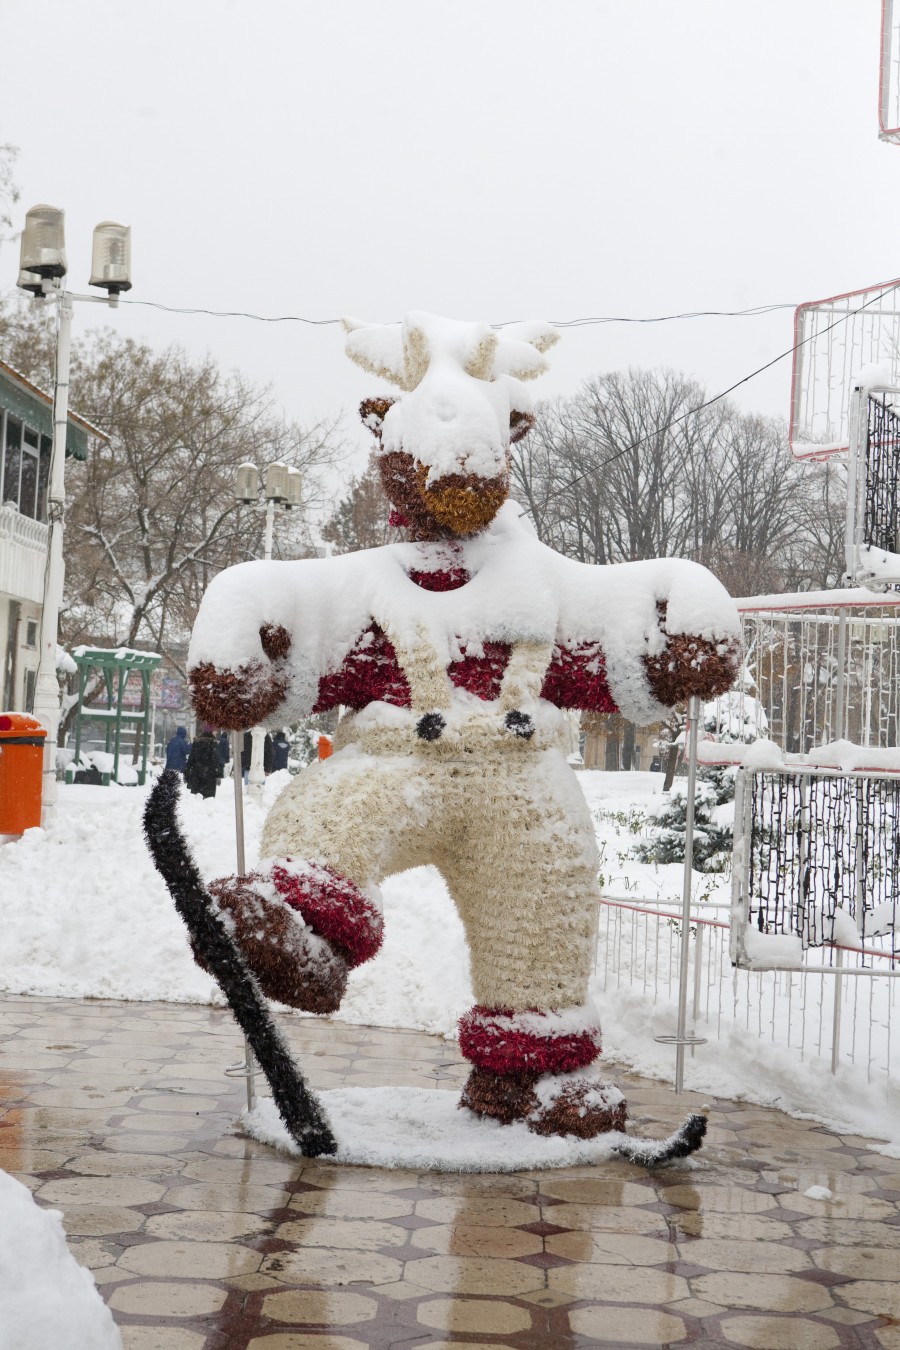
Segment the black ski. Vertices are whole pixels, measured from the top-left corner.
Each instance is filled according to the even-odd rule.
[[[614,1152],[627,1160],[649,1168],[655,1167],[688,1156],[700,1148],[707,1130],[707,1116],[700,1114],[691,1114],[682,1126],[666,1139],[660,1140],[633,1138],[624,1138],[621,1144],[614,1144]]]
[[[336,1153],[336,1143],[322,1106],[308,1087],[281,1032],[272,1019],[258,985],[214,908],[177,821],[177,805],[180,788],[179,774],[169,769],[161,775],[148,797],[144,815],[144,831],[153,861],[163,878],[192,939],[221,988],[237,1022],[245,1034],[272,1091],[273,1098],[287,1131],[306,1157]]]

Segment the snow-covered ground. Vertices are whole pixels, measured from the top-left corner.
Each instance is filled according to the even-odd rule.
[[[0,989],[46,996],[222,1002],[216,986],[193,964],[181,922],[142,842],[141,817],[146,791],[140,788],[61,786],[58,820],[50,831],[31,830],[19,842],[0,847]],[[340,1018],[350,1022],[419,1028],[452,1036],[458,1016],[472,1003],[464,932],[440,876],[432,869],[420,869],[389,880],[384,887],[387,938],[377,959],[353,972]],[[826,1121],[850,1132],[883,1138],[900,1154],[900,1113],[887,1100],[883,1085],[869,1084],[863,1071],[849,1064],[834,1078],[825,1059],[800,1059],[795,1050],[761,1036],[741,1019],[721,1018],[688,1064],[686,1086],[701,1092],[750,1100]],[[596,822],[605,894],[632,902],[681,898],[682,867],[635,863],[629,856],[645,814],[661,801],[661,774],[583,772],[578,776]],[[643,979],[614,986],[604,981],[601,961],[593,992],[604,1026],[604,1052],[642,1072],[671,1079],[674,1051],[653,1038],[675,1029],[674,990],[669,986],[650,995]],[[233,788],[226,780],[214,801],[183,794],[182,821],[207,879],[234,871]],[[244,797],[248,865],[254,861],[265,808]],[[727,878],[696,875],[696,894],[710,903],[727,899]],[[264,797],[269,804],[287,780],[286,772],[269,778]]]
[[[60,1212],[39,1208],[25,1185],[0,1170],[0,1350],[110,1350],[122,1350],[122,1341],[109,1310],[97,1291],[92,1273],[78,1264],[67,1248]]]

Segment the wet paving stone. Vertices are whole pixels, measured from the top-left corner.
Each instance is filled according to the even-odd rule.
[[[124,1350],[412,1350],[584,1350],[588,1347],[753,1347],[757,1350],[900,1350],[900,1163],[808,1122],[738,1103],[712,1103],[712,1136],[698,1159],[651,1174],[621,1160],[593,1168],[483,1176],[354,1168],[287,1157],[236,1132],[244,1088],[221,1071],[240,1056],[241,1038],[223,1010],[196,1006],[65,1001],[0,995],[0,1166],[29,1184],[39,1204],[62,1209],[72,1252],[93,1274],[122,1332]],[[467,1070],[451,1045],[436,1036],[281,1016],[282,1025],[316,1084],[462,1083]],[[651,1134],[674,1122],[691,1102],[631,1073],[616,1073]],[[833,1193],[824,1203],[804,1194],[820,1183]]]

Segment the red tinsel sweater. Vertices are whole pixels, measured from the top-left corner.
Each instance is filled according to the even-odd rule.
[[[410,690],[392,644],[378,624],[372,623],[363,633],[338,670],[320,679],[314,713],[324,712],[339,705],[359,710],[377,699],[403,708],[411,705]],[[598,644],[592,642],[574,648],[556,645],[540,696],[557,707],[607,713],[618,711],[606,681],[604,658]],[[454,685],[484,700],[496,699],[509,657],[510,645],[500,642],[485,642],[482,656],[470,656],[463,647],[461,660],[449,664],[448,676]],[[463,567],[443,571],[410,573],[410,578],[425,590],[444,591],[459,588],[470,579]]]

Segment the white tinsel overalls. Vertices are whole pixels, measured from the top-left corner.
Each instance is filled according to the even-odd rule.
[[[581,790],[563,752],[564,714],[538,698],[552,651],[548,644],[514,643],[497,699],[488,702],[455,688],[424,633],[412,653],[392,639],[412,694],[410,710],[378,702],[341,719],[334,756],[302,772],[279,796],[265,823],[261,851],[264,862],[287,857],[325,865],[355,883],[372,900],[379,901],[378,884],[388,875],[431,863],[441,871],[462,918],[471,952],[471,973],[476,1000],[482,1009],[565,1013],[562,1022],[553,1017],[556,1032],[595,1029],[595,1019],[586,1004],[598,899],[598,855],[590,816]]]

